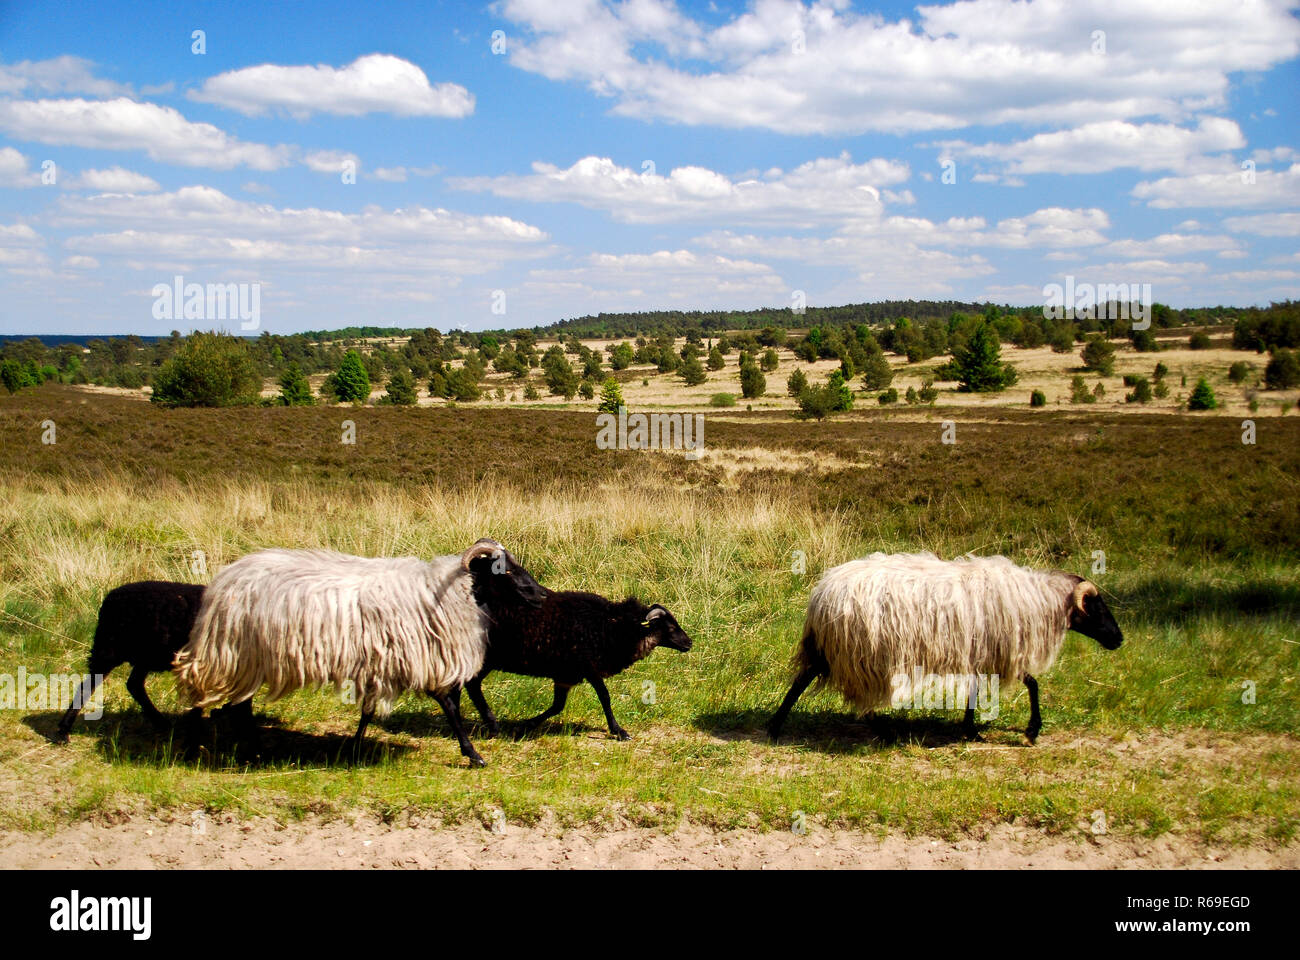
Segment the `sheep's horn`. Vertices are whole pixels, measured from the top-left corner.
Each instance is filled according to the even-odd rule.
[[[1080,580],[1076,585],[1073,592],[1073,605],[1080,613],[1084,612],[1084,600],[1087,596],[1099,594],[1098,588],[1092,582],[1085,580]]]
[[[501,544],[494,540],[487,538],[481,538],[461,555],[461,565],[464,570],[468,571],[472,561],[486,555],[491,556],[504,549]]]

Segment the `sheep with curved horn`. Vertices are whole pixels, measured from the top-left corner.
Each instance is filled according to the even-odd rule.
[[[176,656],[175,669],[179,688],[197,708],[248,700],[265,684],[269,701],[301,688],[328,685],[352,690],[362,712],[352,745],[358,749],[372,716],[388,714],[400,693],[416,690],[428,692],[442,707],[465,755],[475,767],[484,763],[465,734],[457,705],[460,688],[482,668],[486,645],[486,618],[494,611],[480,609],[473,592],[475,578],[492,578],[494,602],[505,606],[537,606],[544,596],[541,586],[495,540],[481,539],[459,556],[443,556],[427,562],[417,558],[364,558],[327,551],[268,549],[240,558],[219,572],[207,588],[190,641]]]

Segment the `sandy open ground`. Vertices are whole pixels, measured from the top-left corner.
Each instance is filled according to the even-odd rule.
[[[1147,840],[1102,836],[1086,839],[1044,837],[1035,831],[1011,826],[994,827],[983,839],[946,840],[813,829],[801,836],[791,832],[717,831],[687,824],[671,832],[630,826],[606,830],[589,828],[565,829],[545,823],[530,827],[507,825],[498,833],[477,823],[443,827],[433,824],[387,825],[373,819],[292,822],[286,825],[269,818],[239,819],[232,816],[199,821],[140,818],[114,824],[77,823],[49,836],[7,831],[0,834],[0,868],[137,869],[180,868],[439,868],[506,869],[687,868],[756,869],[809,868],[1191,868],[1295,869],[1300,866],[1300,844],[1269,851],[1261,847],[1203,847],[1173,836]]]

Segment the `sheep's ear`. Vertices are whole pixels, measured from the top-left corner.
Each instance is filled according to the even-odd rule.
[[[642,625],[648,626],[656,620],[669,615],[667,609],[657,603],[651,607]]]

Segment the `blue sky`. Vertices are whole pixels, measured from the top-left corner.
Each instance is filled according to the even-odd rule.
[[[1300,144],[1296,121],[1300,27],[1294,3],[1063,2],[987,0],[925,6],[783,1],[705,3],[506,0],[485,4],[3,3],[0,19],[0,333],[160,333],[230,324],[154,317],[156,283],[258,283],[262,329],[279,332],[363,324],[476,328],[541,324],[598,311],[787,306],[800,294],[812,305],[907,297],[1039,303],[1049,282],[1150,283],[1155,299],[1178,305],[1262,303],[1300,293]],[[203,30],[205,53],[193,53],[192,31]]]

